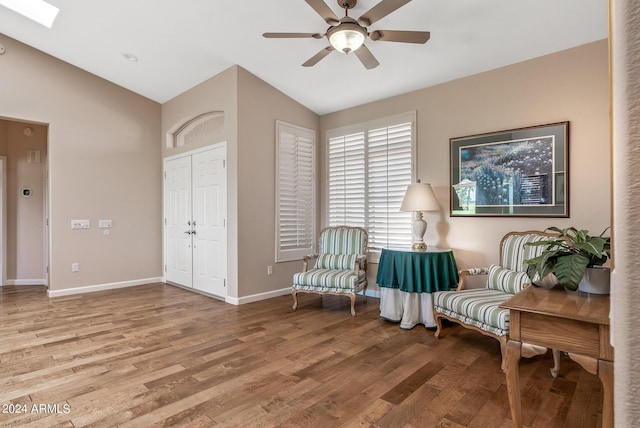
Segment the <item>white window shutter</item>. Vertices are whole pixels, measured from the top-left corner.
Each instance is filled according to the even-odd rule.
[[[411,183],[412,173],[412,123],[404,124],[375,129],[368,132],[368,149],[367,156],[369,189],[368,194],[368,211],[369,215],[368,228],[370,239],[369,246],[371,251],[378,251],[385,247],[390,247],[406,245],[411,243],[411,213],[399,211],[407,186]]]
[[[315,134],[312,130],[277,121],[276,126],[277,153],[276,178],[277,183],[276,202],[276,262],[298,260],[313,252],[315,239]]]
[[[366,197],[366,183],[365,160],[363,156],[365,144],[365,136],[364,132],[348,135],[329,139],[328,180],[328,218],[330,226],[347,225],[365,227]]]
[[[367,228],[369,235],[369,250],[377,254],[383,247],[406,246],[411,245],[411,213],[399,211],[407,187],[414,177],[413,163],[415,148],[415,137],[414,133],[415,113],[411,113],[352,126],[342,129],[328,131],[328,190],[327,194],[328,222],[331,226],[340,225],[361,226]]]

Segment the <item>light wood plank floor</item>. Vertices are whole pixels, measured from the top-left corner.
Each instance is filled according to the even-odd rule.
[[[354,319],[349,314],[349,298],[301,294],[298,312],[292,312],[290,295],[237,307],[163,283],[130,288],[49,299],[41,286],[0,286],[0,426],[75,427],[182,427],[228,426],[233,427],[511,427],[511,422],[504,375],[501,370],[498,342],[449,323],[443,339],[434,339],[433,332],[419,326],[408,332],[379,318],[379,300],[370,297],[365,304],[359,296]],[[550,377],[551,358],[549,354],[521,362],[524,421],[530,427],[600,427],[602,389],[599,380],[565,357],[559,378]]]

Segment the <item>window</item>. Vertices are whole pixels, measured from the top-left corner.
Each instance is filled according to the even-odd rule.
[[[413,163],[415,148],[415,112],[366,123],[328,131],[328,168],[327,217],[329,225],[348,225],[365,227],[369,234],[369,250],[375,254],[385,247],[411,244],[411,213],[399,211],[407,186],[411,183],[414,176]]]
[[[315,240],[315,131],[276,120],[276,139],[277,145],[276,168],[276,262],[298,260],[313,252]]]
[[[219,142],[224,140],[224,112],[220,111],[215,111],[202,114],[190,120],[181,126],[174,132],[168,134],[167,143],[167,148],[174,148],[181,147],[185,145],[194,145],[198,144],[202,146],[211,144],[213,142]]]

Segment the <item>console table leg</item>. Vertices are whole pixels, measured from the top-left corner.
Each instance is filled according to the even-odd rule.
[[[521,407],[521,390],[519,374],[519,361],[521,357],[521,351],[522,343],[514,340],[508,340],[506,348],[506,380],[509,399],[513,423],[515,427],[519,428],[523,426]]]
[[[603,386],[603,417],[602,424],[603,428],[614,428],[614,415],[613,386],[613,378],[614,374],[613,363],[609,361],[598,360],[598,374]]]

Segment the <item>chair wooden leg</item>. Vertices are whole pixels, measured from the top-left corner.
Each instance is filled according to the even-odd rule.
[[[508,337],[509,336],[505,335],[499,337],[501,356],[502,361],[501,364],[501,368],[504,373],[506,373],[506,369],[507,347],[507,341]]]
[[[298,305],[297,294],[297,290],[294,288],[292,288],[292,295],[294,303],[292,308],[294,312],[295,311],[296,311]]]
[[[354,316],[355,316],[355,309],[356,295],[355,293],[350,295],[351,303],[351,315]]]
[[[439,338],[441,337],[442,329],[442,321],[441,317],[439,317],[437,313],[434,313],[434,317],[436,325],[436,332],[434,333],[434,337]]]
[[[363,301],[366,302],[366,293],[368,284],[366,282],[363,289]]]
[[[550,369],[552,375],[555,379],[558,376],[560,368],[560,359],[561,353],[560,351],[556,349],[552,349],[553,360],[554,362],[554,367]]]

